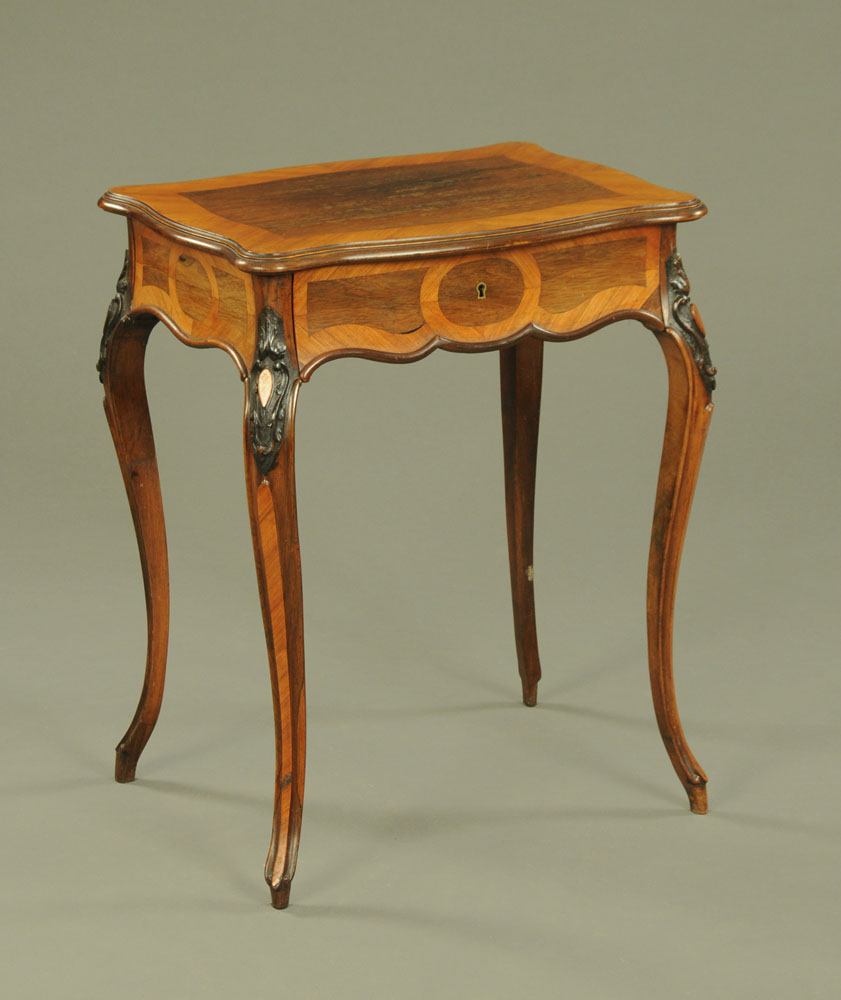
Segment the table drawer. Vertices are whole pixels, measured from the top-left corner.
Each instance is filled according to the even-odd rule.
[[[295,331],[299,365],[304,378],[324,360],[341,355],[360,355],[399,360],[420,357],[437,346],[466,350],[487,348],[506,341],[531,325],[557,336],[570,336],[617,312],[649,310],[658,315],[660,228],[643,227],[525,248],[409,261],[338,266],[301,271],[294,278]]]

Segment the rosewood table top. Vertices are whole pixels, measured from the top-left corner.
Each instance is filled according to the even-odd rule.
[[[514,142],[444,153],[381,158],[285,168],[187,182],[112,188],[99,201],[105,210],[127,214],[182,243],[212,250],[251,272],[279,272],[340,262],[513,246],[531,242],[644,224],[688,221],[704,214],[706,209],[695,196],[657,186],[612,168],[554,154],[534,144]]]

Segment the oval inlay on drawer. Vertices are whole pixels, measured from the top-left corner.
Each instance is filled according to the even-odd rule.
[[[515,263],[505,258],[490,257],[455,265],[443,277],[439,286],[438,303],[442,313],[451,323],[469,326],[485,326],[503,321],[514,313],[522,301],[525,289],[522,273]]]

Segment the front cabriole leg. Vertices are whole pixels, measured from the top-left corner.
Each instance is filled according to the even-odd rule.
[[[305,768],[306,724],[301,572],[297,522],[294,462],[294,416],[300,383],[292,352],[286,342],[284,319],[269,305],[259,315],[256,355],[247,380],[247,398],[244,431],[246,482],[259,590],[268,650],[275,719],[276,773],[272,838],[265,869],[274,908],[286,909],[296,865],[301,824]]]
[[[679,254],[673,250],[665,264],[667,319],[665,330],[655,333],[664,353],[668,371],[669,391],[666,425],[653,522],[647,583],[647,607],[650,678],[657,722],[669,757],[688,795],[692,812],[704,814],[707,810],[706,775],[693,755],[684,736],[676,704],[673,671],[673,626],[675,595],[682,548],[708,427],[713,409],[711,394],[715,386],[716,369],[711,364],[705,333],[696,307],[690,303],[688,280]]]

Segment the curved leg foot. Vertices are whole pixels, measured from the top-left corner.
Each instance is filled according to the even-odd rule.
[[[283,339],[282,320],[269,309],[260,316],[257,356],[248,379],[248,402],[245,429],[245,473],[259,590],[268,651],[275,720],[276,762],[272,837],[264,871],[275,909],[286,908],[296,865],[301,825],[305,770],[306,722],[301,572],[297,522],[294,461],[294,416],[299,382],[294,380],[294,370]]]
[[[291,885],[290,881],[286,880],[281,882],[277,888],[270,887],[271,899],[272,906],[276,909],[282,910],[287,908],[289,904]]]
[[[670,271],[671,325],[657,335],[667,363],[669,382],[668,411],[653,524],[648,573],[647,600],[648,638],[650,677],[656,717],[661,735],[672,764],[688,795],[692,812],[702,814],[707,812],[706,775],[688,747],[677,710],[673,674],[673,623],[675,594],[682,548],[706,436],[712,412],[711,392],[715,371],[710,365],[703,332],[696,311],[689,306],[687,281],[684,295],[675,302],[673,275]]]
[[[537,699],[537,687],[541,672],[536,632],[533,575],[533,525],[536,466],[543,365],[543,341],[532,336],[500,351],[500,366],[507,532],[516,647],[524,704],[534,707]]]
[[[705,775],[704,782],[687,788],[690,805],[690,809],[692,813],[703,815],[708,812],[708,802]]]
[[[155,319],[141,316],[123,320],[114,327],[100,363],[105,392],[104,407],[113,438],[135,526],[143,575],[146,602],[148,635],[146,668],[143,686],[136,712],[126,733],[116,748],[115,777],[118,782],[134,781],[138,759],[154,728],[160,711],[164,687],[169,625],[169,582],[167,548],[160,485],[143,371],[146,345]]]

